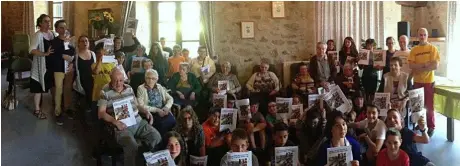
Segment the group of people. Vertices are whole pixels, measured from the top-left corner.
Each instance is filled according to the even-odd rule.
[[[87,112],[93,113],[92,118],[101,120],[114,127],[116,141],[123,149],[125,165],[135,165],[139,147],[136,138],[146,144],[152,152],[167,149],[177,165],[190,165],[190,156],[208,156],[208,165],[227,164],[227,152],[242,152],[253,151],[252,165],[256,166],[260,163],[274,164],[274,151],[275,147],[292,146],[299,146],[299,160],[296,165],[327,165],[327,148],[347,146],[352,146],[352,165],[434,165],[417,150],[416,143],[427,143],[434,130],[433,88],[434,82],[434,72],[439,64],[439,55],[436,47],[427,42],[427,31],[423,28],[418,30],[419,45],[409,50],[407,35],[399,37],[400,50],[394,49],[395,40],[391,36],[386,39],[386,66],[374,66],[371,59],[369,65],[358,65],[358,49],[351,37],[345,38],[337,60],[328,55],[328,51],[336,51],[334,41],[330,39],[327,43],[319,42],[316,46],[316,55],[307,63],[298,63],[298,71],[288,88],[289,93],[283,93],[282,87],[277,75],[269,70],[271,64],[267,59],[263,59],[245,85],[241,85],[229,62],[223,62],[217,67],[214,60],[208,56],[206,47],[202,46],[198,48],[198,58],[188,58],[188,50],[176,45],[172,49],[165,46],[165,38],[153,44],[148,55],[139,41],[134,37],[135,45],[125,47],[121,38],[117,37],[113,39],[115,57],[118,63],[105,63],[103,59],[107,53],[102,42],[98,44],[91,51],[89,38],[83,35],[79,37],[76,46],[69,44],[70,37],[66,35],[66,20],[59,20],[54,25],[57,36],[50,30],[50,16],[43,14],[37,19],[38,30],[31,38],[30,52],[33,56],[30,92],[34,94],[34,114],[40,119],[48,118],[41,108],[41,95],[52,89],[54,110],[57,124],[62,126],[64,110],[70,117],[75,112],[71,110],[73,92],[66,92],[67,87],[72,87],[84,99]],[[251,118],[238,120],[237,130],[219,131],[221,107],[212,106],[212,95],[224,93],[228,96],[226,107],[234,109],[236,100],[248,98],[250,102],[249,110]],[[418,121],[415,130],[410,130],[403,122],[403,117],[406,116],[407,90],[420,87],[424,88],[427,113],[427,129],[424,117]],[[308,95],[318,94],[318,88],[324,88],[327,92],[331,84],[336,84],[353,103],[352,111],[343,113],[336,110],[319,98],[312,106],[307,103]],[[275,97],[293,97],[293,104],[303,104],[306,109],[298,120],[276,118],[277,108]],[[114,104],[122,100],[129,102],[136,124],[128,126],[115,116]],[[386,92],[391,94],[392,106],[385,117],[379,117],[380,109],[371,103],[376,92]],[[374,51],[374,39],[367,39],[365,49]],[[133,70],[133,61],[142,58],[141,70]],[[228,86],[224,92],[218,87],[219,81],[228,81]],[[383,70],[383,77],[377,74],[379,70]],[[173,112],[173,104],[180,110]]]

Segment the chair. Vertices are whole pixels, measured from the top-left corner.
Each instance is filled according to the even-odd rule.
[[[33,62],[29,59],[24,57],[19,58],[15,59],[11,65],[11,69],[13,78],[12,77],[13,85],[13,92],[14,90],[13,97],[14,103],[18,102],[17,95],[17,86],[21,86],[24,90],[25,89],[29,87],[32,63]],[[14,109],[17,108],[15,104]]]
[[[23,57],[27,57],[29,54],[29,46],[30,41],[29,36],[28,34],[16,34],[14,35],[13,36],[13,54],[14,56]]]

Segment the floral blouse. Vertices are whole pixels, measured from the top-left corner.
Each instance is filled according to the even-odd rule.
[[[163,107],[163,99],[160,92],[158,88],[153,88],[151,89],[146,86],[148,97],[148,105],[152,107],[161,108]]]

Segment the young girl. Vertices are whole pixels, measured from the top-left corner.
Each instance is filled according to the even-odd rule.
[[[397,129],[393,128],[390,128],[386,133],[386,138],[385,142],[386,148],[379,152],[379,153],[377,157],[377,166],[409,166],[409,157],[406,152],[400,149],[400,147],[402,142],[402,138],[400,133]]]
[[[186,166],[186,157],[184,151],[183,152],[184,147],[184,143],[182,138],[179,133],[178,133],[174,131],[169,131],[171,132],[166,133],[164,139],[165,143],[164,144],[164,149],[170,150],[169,151],[170,153],[172,158],[177,166]]]

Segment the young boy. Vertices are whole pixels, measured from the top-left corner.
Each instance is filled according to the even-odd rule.
[[[397,129],[391,128],[386,132],[386,138],[385,142],[386,148],[379,152],[378,156],[377,157],[377,166],[409,166],[409,157],[406,152],[400,149],[401,144],[402,140],[400,132]]]
[[[269,152],[269,157],[270,161],[267,161],[271,163],[270,165],[275,165],[275,148],[277,147],[292,146],[296,146],[293,142],[289,140],[289,129],[288,125],[282,122],[277,122],[279,123],[276,123],[273,129],[274,132],[273,137],[273,142],[269,149],[268,154]]]
[[[231,147],[231,152],[247,152],[248,144],[248,137],[247,132],[243,129],[237,128],[239,129],[235,129],[232,134],[231,144],[230,149]],[[226,153],[222,158],[220,164],[221,166],[225,166],[229,165],[228,162],[228,156]],[[252,166],[258,166],[258,159],[253,153],[252,156]]]
[[[251,145],[251,148],[255,149],[257,148],[254,136],[255,132],[256,134],[257,132],[260,139],[260,147],[262,150],[265,149],[266,142],[266,138],[265,129],[267,124],[264,117],[263,116],[258,110],[259,104],[258,102],[253,102],[250,104],[251,118],[251,119],[244,122],[246,130],[249,136]]]
[[[226,153],[229,149],[228,148],[231,144],[231,136],[232,134],[228,131],[219,132],[220,116],[220,114],[221,108],[216,107],[212,107],[209,112],[207,120],[202,124],[202,126],[205,138],[205,142],[206,150],[208,153],[208,165],[216,165],[220,163],[219,157],[220,158],[226,154]]]
[[[274,125],[275,124],[279,122],[280,121],[276,119],[277,107],[275,102],[272,101],[268,103],[268,114],[266,116],[267,125],[268,129],[273,129]]]

